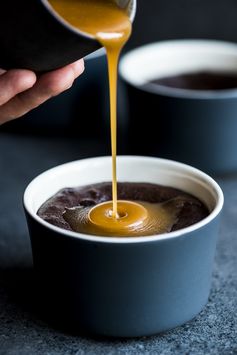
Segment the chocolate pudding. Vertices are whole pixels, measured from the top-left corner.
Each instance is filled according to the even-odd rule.
[[[142,224],[133,225],[129,225],[129,223],[117,230],[105,229],[105,224],[103,221],[100,227],[91,221],[89,217],[92,214],[94,206],[101,204],[111,204],[109,208],[112,212],[112,194],[111,183],[105,182],[86,186],[74,188],[65,188],[61,190],[43,204],[39,209],[37,213],[40,217],[49,223],[56,226],[67,230],[96,235],[112,236],[145,236],[165,233],[178,230],[189,226],[198,222],[208,216],[209,212],[206,206],[199,200],[191,195],[180,190],[169,187],[147,183],[118,183],[118,202],[129,201],[133,204],[128,214],[132,213],[136,213],[137,206],[142,207],[147,213]],[[117,217],[118,226],[121,218],[122,223],[126,223],[126,217],[124,214]],[[108,224],[110,224],[109,218],[113,218],[108,214]]]
[[[237,89],[237,73],[221,72],[214,72],[202,71],[195,73],[187,73],[173,76],[169,76],[161,78],[155,79],[149,82],[151,84],[174,88],[193,90],[205,90],[210,91],[232,89]]]

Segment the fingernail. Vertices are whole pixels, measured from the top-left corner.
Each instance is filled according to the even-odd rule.
[[[74,63],[73,66],[74,72],[76,76],[77,76],[81,75],[84,71],[85,67],[83,58],[82,60],[80,60]]]

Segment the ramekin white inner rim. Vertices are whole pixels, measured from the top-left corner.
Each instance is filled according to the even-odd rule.
[[[203,71],[237,73],[237,45],[230,42],[211,40],[171,40],[145,45],[131,51],[124,55],[120,62],[119,71],[123,79],[132,85],[138,87],[142,87],[150,81],[159,78],[191,72],[193,73]],[[213,95],[218,96],[231,92],[236,94],[237,88],[211,91],[190,90],[175,88],[168,88],[160,86],[159,90],[174,92],[178,92],[193,95]],[[144,90],[149,90],[149,88],[144,88]]]
[[[177,237],[201,228],[213,220],[220,212],[223,206],[224,199],[222,191],[217,183],[210,177],[204,173],[196,169],[184,164],[164,159],[145,157],[121,156],[118,159],[118,177],[119,181],[130,182],[149,182],[178,188],[194,195],[204,202],[208,207],[210,211],[210,215],[201,221],[189,227],[174,232],[153,236],[129,238],[111,238],[99,236],[94,236],[67,231],[52,225],[40,218],[37,214],[39,207],[49,198],[62,188],[81,186],[106,181],[111,181],[111,157],[101,157],[81,160],[61,165],[51,169],[43,173],[34,179],[27,187],[24,194],[24,205],[29,214],[39,223],[61,234],[81,239],[99,242],[114,243],[126,243],[145,242]]]

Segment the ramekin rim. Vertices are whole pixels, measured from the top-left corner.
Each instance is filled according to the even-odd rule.
[[[192,90],[179,88],[160,86],[162,85],[142,85],[136,84],[132,82],[124,75],[124,71],[122,68],[128,56],[150,48],[154,48],[163,45],[170,44],[187,43],[196,44],[200,43],[207,44],[217,44],[235,48],[236,50],[236,56],[237,54],[237,45],[235,42],[213,39],[189,38],[191,39],[180,39],[164,40],[155,42],[151,42],[132,49],[132,50],[126,52],[122,57],[119,64],[119,74],[123,81],[131,86],[139,90],[150,93],[158,95],[176,97],[174,98],[192,100],[192,99],[209,100],[223,100],[235,98],[237,97],[237,88],[218,90]]]
[[[88,161],[94,161],[107,160],[112,159],[108,156],[104,156],[82,159],[73,161],[58,165],[43,172],[35,177],[27,186],[24,192],[23,199],[23,205],[26,212],[38,223],[51,230],[64,236],[86,241],[93,242],[111,244],[126,244],[143,243],[166,240],[180,237],[200,229],[204,227],[214,220],[220,213],[223,207],[224,201],[224,196],[221,188],[215,180],[207,174],[198,169],[186,164],[167,159],[144,156],[131,156],[128,155],[124,156],[118,156],[118,159],[137,160],[145,159],[147,161],[166,162],[174,166],[174,165],[188,169],[193,172],[198,174],[200,177],[204,178],[215,191],[218,198],[215,206],[208,216],[197,223],[185,228],[175,231],[158,235],[137,237],[109,237],[89,235],[70,231],[61,228],[53,225],[47,222],[37,215],[38,214],[30,209],[26,200],[28,192],[35,181],[39,179],[44,175],[58,169],[71,165],[75,165],[81,162]]]

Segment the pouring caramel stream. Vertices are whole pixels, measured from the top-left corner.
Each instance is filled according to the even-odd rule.
[[[107,53],[110,91],[110,113],[111,135],[112,165],[112,201],[104,204],[100,204],[86,211],[86,215],[81,209],[75,211],[81,213],[71,216],[69,212],[65,214],[65,218],[69,218],[71,222],[78,224],[74,226],[74,230],[90,234],[105,235],[111,236],[115,235],[122,236],[126,235],[130,236],[146,234],[146,226],[150,226],[151,222],[155,220],[154,215],[160,215],[161,224],[156,223],[156,227],[160,225],[160,230],[167,231],[175,218],[176,214],[167,215],[162,208],[158,208],[149,204],[134,203],[129,201],[118,201],[117,190],[117,175],[116,166],[117,144],[117,81],[118,61],[121,50],[130,36],[132,27],[126,8],[122,9],[116,4],[115,0],[49,0],[50,3],[59,15],[71,25],[83,32],[92,36],[98,40],[105,48]],[[149,228],[149,234],[157,232],[157,228],[154,230]]]
[[[122,9],[112,0],[51,0],[49,1],[55,10],[69,23],[81,31],[91,35],[96,38],[105,48],[107,53],[110,89],[110,110],[111,132],[112,167],[113,210],[113,217],[118,218],[117,195],[117,175],[116,166],[117,144],[117,76],[118,60],[121,50],[130,36],[131,32],[131,22],[128,16],[126,9]]]

